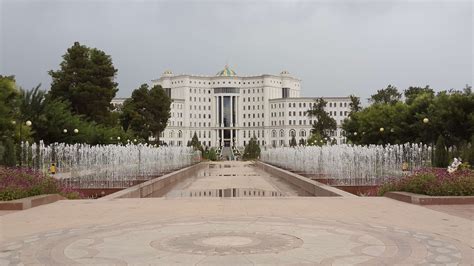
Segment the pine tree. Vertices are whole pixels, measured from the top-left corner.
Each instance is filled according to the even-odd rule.
[[[53,81],[52,81],[50,93],[53,99],[57,99],[64,100],[70,103],[71,108],[74,113],[83,115],[96,123],[116,124],[116,121],[111,121],[110,116],[112,108],[111,101],[116,95],[118,85],[114,80],[117,70],[113,65],[111,57],[100,50],[82,45],[76,41],[73,46],[68,49],[65,55],[63,55],[63,60],[60,64],[60,69],[56,71],[49,71]]]
[[[200,142],[196,133],[195,131],[194,134],[191,140],[190,145],[191,146],[195,149],[193,150],[201,150],[202,152],[202,146]]]

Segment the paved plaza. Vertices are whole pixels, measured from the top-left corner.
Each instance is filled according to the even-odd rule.
[[[343,198],[339,197],[305,197],[285,196],[281,197],[239,197],[235,198],[183,197],[165,197],[161,198],[63,201],[18,212],[13,212],[0,216],[1,232],[0,264],[106,264],[123,265],[127,264],[244,265],[316,265],[349,265],[427,264],[470,265],[473,261],[473,219],[465,213],[472,213],[472,206],[457,206],[455,212],[447,212],[434,206],[430,208],[405,203],[382,197]],[[252,184],[274,187],[273,181],[263,182],[268,176],[262,177],[262,173],[250,166],[238,165],[245,168],[246,178],[255,177]],[[223,171],[227,183],[236,188],[241,181],[234,183],[231,176],[227,176],[228,168],[212,168],[213,176],[219,177],[219,169]],[[195,190],[205,185],[206,178],[191,182],[175,188]]]

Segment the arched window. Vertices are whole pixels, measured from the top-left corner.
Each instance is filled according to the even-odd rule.
[[[305,130],[301,130],[299,136],[302,137],[306,137],[306,131]]]
[[[182,138],[182,132],[180,129],[178,132],[178,138]]]
[[[285,133],[283,129],[281,130],[280,131],[280,137],[284,137],[285,135]]]
[[[290,132],[290,137],[295,137],[296,135],[296,131],[293,129],[291,129]]]
[[[169,136],[171,138],[175,137],[174,136],[174,131],[170,131]]]

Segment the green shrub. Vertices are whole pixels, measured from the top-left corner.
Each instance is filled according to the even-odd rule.
[[[218,160],[218,156],[216,150],[213,148],[209,149],[211,150],[207,150],[207,149],[203,151],[203,158],[206,159],[213,161],[217,161]]]
[[[259,146],[255,137],[252,137],[249,142],[249,143],[245,148],[244,152],[243,159],[247,160],[251,160],[258,159],[261,151]]]

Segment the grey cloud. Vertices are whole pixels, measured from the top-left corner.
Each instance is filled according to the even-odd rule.
[[[467,83],[472,84],[472,3],[468,1],[437,1],[433,2],[413,1],[335,1],[271,2],[162,1],[12,1],[0,0],[0,74],[15,74],[20,85],[28,89],[41,82],[46,90],[51,81],[46,71],[57,68],[63,54],[75,41],[101,49],[112,56],[118,71],[119,96],[128,96],[138,85],[160,76],[166,68],[181,73],[213,75],[228,62],[238,74],[248,75],[266,73],[278,74],[283,68],[303,80],[302,94],[306,96],[343,96],[353,93],[365,98],[376,90],[392,83],[402,89],[412,85],[429,85],[437,89],[461,88]]]

